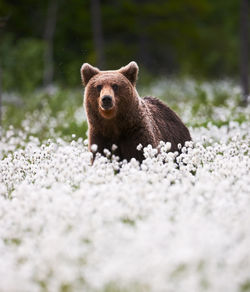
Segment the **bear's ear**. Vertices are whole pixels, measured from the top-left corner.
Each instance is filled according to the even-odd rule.
[[[94,67],[87,63],[84,63],[82,66],[80,71],[81,73],[82,83],[83,81],[84,86],[86,86],[89,81],[92,77],[100,72],[98,68]]]
[[[119,72],[125,76],[132,84],[134,86],[135,86],[137,79],[139,69],[137,63],[133,61],[127,65],[118,70],[120,71]]]

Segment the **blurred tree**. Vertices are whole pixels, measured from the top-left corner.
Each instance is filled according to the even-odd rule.
[[[44,59],[44,69],[43,84],[46,88],[48,86],[53,82],[54,68],[53,47],[54,49],[54,35],[56,27],[57,14],[58,6],[58,0],[50,0],[48,7],[47,17],[45,25],[45,29],[44,38],[45,42]]]
[[[90,0],[91,4],[91,18],[93,35],[93,39],[96,56],[96,60],[97,66],[103,69],[105,65],[104,48],[104,44],[102,28],[101,10],[100,1],[98,0]]]
[[[83,61],[95,64],[101,68],[118,68],[132,60],[138,61],[141,69],[153,77],[164,74],[194,75],[199,78],[221,78],[226,76],[239,78],[239,64],[240,52],[239,48],[240,38],[239,29],[240,15],[234,12],[239,11],[240,1],[230,0],[167,0],[75,0],[70,2],[65,0],[0,0],[0,17],[11,14],[8,26],[1,43],[0,54],[2,65],[4,90],[31,90],[38,86],[50,84],[52,80],[66,86],[76,86],[80,84],[79,69]],[[56,12],[60,4],[60,13]],[[246,66],[246,62],[241,63]]]
[[[246,105],[248,101],[249,92],[248,69],[248,24],[249,26],[248,19],[248,0],[241,0],[241,34],[240,32],[241,38],[241,56],[240,65],[241,73],[242,93],[243,97],[242,98],[242,102],[245,106]]]
[[[146,0],[136,0],[135,2],[137,6],[138,11],[138,15],[136,16],[136,20],[135,25],[139,28],[141,28],[138,34],[137,41],[138,43],[137,58],[140,63],[144,64],[145,67],[148,68],[152,67],[151,61],[152,59],[150,55],[150,36],[148,32],[148,22],[147,11],[145,11],[145,7],[149,4],[150,0],[144,1]]]
[[[2,69],[1,58],[0,60],[0,128],[2,124]],[[7,22],[8,18],[9,17],[4,17],[0,18],[0,42],[2,38],[2,33],[3,29],[5,26]]]
[[[0,126],[1,128],[2,120],[2,71],[1,62],[0,64]]]

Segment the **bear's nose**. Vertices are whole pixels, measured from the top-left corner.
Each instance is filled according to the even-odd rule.
[[[112,107],[112,97],[109,95],[104,95],[101,100],[102,100],[102,106],[104,109],[108,109]]]

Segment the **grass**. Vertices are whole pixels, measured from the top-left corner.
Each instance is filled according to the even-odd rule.
[[[5,132],[11,124],[16,129],[26,129],[29,135],[33,135],[43,141],[49,138],[57,137],[61,137],[67,140],[72,140],[72,134],[75,139],[81,138],[86,139],[87,125],[82,105],[83,97],[83,91],[81,88],[75,89],[53,88],[46,91],[39,91],[33,92],[24,96],[20,94],[4,94],[2,127]],[[138,88],[138,92],[143,96],[150,95],[157,96],[167,103],[174,110],[175,110],[189,127],[206,127],[210,124],[218,126],[228,125],[232,120],[241,123],[249,120],[249,116],[246,111],[239,106],[240,102],[240,90],[232,81],[223,81],[211,83],[202,83],[192,80],[168,80],[164,79],[149,83],[150,85]]]
[[[10,125],[17,129],[25,130],[25,126],[27,128],[28,132],[43,141],[54,136],[59,137],[63,137],[67,140],[72,139],[72,134],[74,134],[75,138],[86,137],[87,124],[83,117],[83,115],[79,122],[75,116],[76,111],[81,107],[82,99],[81,91],[73,90],[56,89],[55,92],[50,93],[43,91],[30,94],[25,96],[17,95],[15,102],[9,102],[7,95],[3,103],[3,108],[4,108],[2,125],[4,131],[8,130]],[[34,124],[38,123],[40,127],[34,128]],[[27,124],[23,122],[27,120]]]

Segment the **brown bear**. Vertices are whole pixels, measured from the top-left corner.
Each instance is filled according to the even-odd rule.
[[[95,157],[95,150],[93,144],[97,145],[99,153],[103,154],[104,149],[112,150],[112,145],[117,145],[115,155],[119,156],[121,160],[125,159],[129,161],[132,157],[141,162],[144,160],[143,152],[137,149],[138,144],[142,144],[143,148],[151,144],[153,148],[157,147],[160,141],[171,142],[171,151],[179,151],[178,144],[184,145],[185,141],[190,141],[191,139],[189,131],[177,115],[161,101],[154,97],[147,97],[141,98],[136,89],[136,83],[138,72],[138,67],[136,62],[130,62],[127,66],[123,67],[118,70],[106,71],[101,71],[87,63],[84,63],[81,68],[81,76],[84,87],[85,85],[84,102],[88,122],[89,138],[89,149]]]

